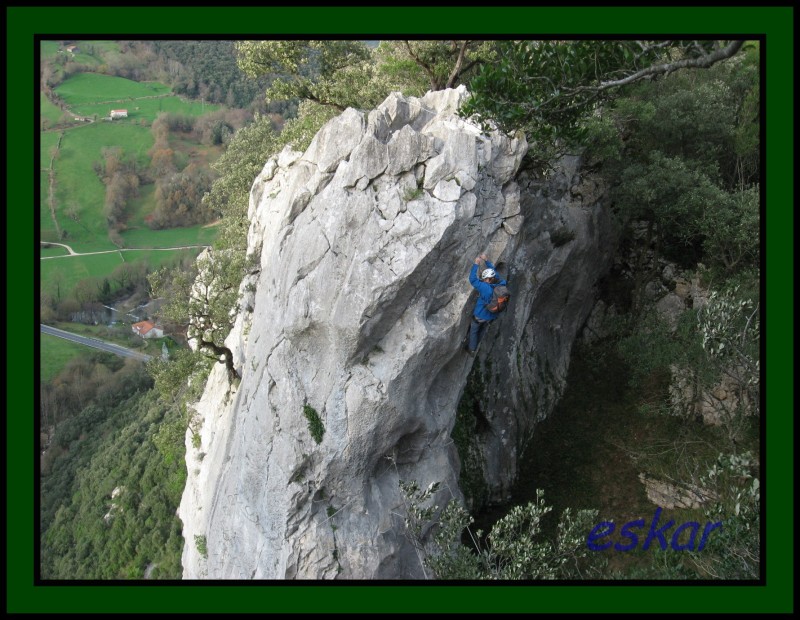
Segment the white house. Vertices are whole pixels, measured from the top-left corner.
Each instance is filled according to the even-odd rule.
[[[128,114],[128,113],[127,109],[120,109],[116,110],[111,110],[110,114],[110,118],[112,119],[121,118],[127,118]]]

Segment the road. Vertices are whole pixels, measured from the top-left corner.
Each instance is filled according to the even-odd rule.
[[[40,241],[40,244],[46,244],[58,246],[65,248],[70,253],[67,255],[44,257],[39,257],[42,260],[65,258],[72,256],[83,256],[123,252],[150,251],[169,251],[183,249],[208,248],[211,246],[205,245],[196,245],[178,246],[166,248],[123,248],[112,250],[79,253],[74,251],[70,246],[65,244],[46,241]]]
[[[81,344],[125,357],[128,357],[145,361],[152,359],[152,356],[145,354],[110,343],[105,342],[97,339],[74,334],[42,324],[40,324],[40,331],[43,333],[66,339]]]

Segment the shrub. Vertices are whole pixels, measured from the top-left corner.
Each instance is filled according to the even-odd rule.
[[[325,430],[322,422],[316,410],[307,404],[303,406],[303,411],[304,415],[308,421],[309,429],[310,434],[317,444],[321,443]]]
[[[206,536],[196,535],[194,537],[197,550],[203,557],[207,559],[208,555],[207,546],[207,541]]]

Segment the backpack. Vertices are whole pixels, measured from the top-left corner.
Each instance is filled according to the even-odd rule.
[[[498,285],[493,288],[493,293],[491,301],[486,305],[486,309],[491,313],[498,314],[505,311],[510,300],[510,292],[506,286]]]

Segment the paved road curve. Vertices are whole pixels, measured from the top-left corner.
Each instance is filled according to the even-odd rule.
[[[152,356],[96,339],[74,334],[42,324],[40,324],[40,331],[44,333],[62,338],[118,355],[125,357],[129,357],[143,361],[152,360]]]

